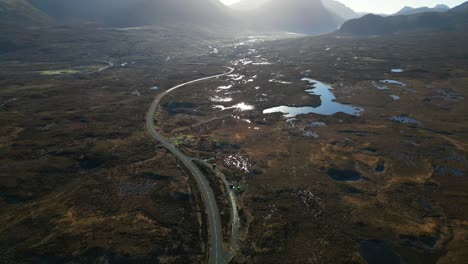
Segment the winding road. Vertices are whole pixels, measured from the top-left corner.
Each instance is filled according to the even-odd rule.
[[[235,250],[237,249],[238,241],[238,233],[240,225],[240,220],[239,218],[237,205],[235,197],[235,191],[231,188],[231,184],[227,180],[224,174],[218,169],[213,169],[214,173],[222,180],[228,193],[229,193],[229,197],[231,205],[231,211],[232,209],[231,216],[231,238],[230,245],[227,252],[225,254],[225,259],[228,264],[231,261],[234,255]],[[206,166],[206,167],[211,168],[212,166],[208,163],[202,160],[197,160]]]
[[[193,163],[192,159],[184,154],[172,144],[161,134],[157,131],[154,122],[155,113],[162,99],[171,92],[179,88],[198,82],[221,77],[229,74],[233,72],[234,68],[227,68],[230,70],[226,73],[220,74],[193,80],[173,87],[157,95],[150,107],[146,116],[146,128],[152,137],[161,144],[180,160],[196,181],[204,203],[207,215],[210,241],[209,258],[209,263],[220,264],[226,262],[223,247],[223,239],[222,228],[219,211],[213,192],[206,178],[197,166]]]

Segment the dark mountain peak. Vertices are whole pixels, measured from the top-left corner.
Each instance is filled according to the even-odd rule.
[[[429,12],[417,12],[413,14],[398,15],[386,17],[381,17],[373,15],[369,15],[365,16],[360,19],[351,20],[345,23],[337,33],[345,35],[380,35],[404,32],[417,31],[466,31],[468,27],[468,2],[467,2],[447,12],[437,12],[433,10]]]
[[[373,14],[368,14],[358,19],[353,19],[348,21],[339,29],[338,33],[346,35],[356,35],[360,36],[367,35],[380,35],[389,34],[393,32],[391,24],[387,22],[385,18],[381,16]]]
[[[379,19],[384,18],[380,15],[375,14],[371,13],[369,13],[365,15],[361,18],[364,19]]]

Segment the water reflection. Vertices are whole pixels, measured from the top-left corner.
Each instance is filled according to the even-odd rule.
[[[266,109],[262,112],[265,114],[278,113],[283,113],[285,118],[291,118],[300,115],[313,113],[321,115],[332,115],[340,112],[343,113],[354,116],[360,116],[360,114],[364,109],[350,105],[341,104],[334,101],[336,98],[332,92],[333,88],[329,85],[323,83],[317,80],[312,79],[308,78],[304,78],[301,80],[309,82],[311,89],[306,90],[309,94],[314,95],[320,96],[321,101],[321,105],[317,107],[298,107],[280,106]]]
[[[213,102],[230,102],[234,99],[230,97],[228,97],[214,96],[209,99]]]
[[[212,108],[219,109],[222,111],[226,110],[233,109],[240,111],[246,111],[253,110],[254,108],[254,106],[243,103],[241,103],[228,107],[226,107],[222,105],[216,105]]]
[[[382,80],[379,82],[387,84],[393,84],[401,86],[406,86],[406,84],[395,80]]]

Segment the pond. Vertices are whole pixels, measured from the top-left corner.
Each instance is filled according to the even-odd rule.
[[[390,80],[388,79],[386,80],[382,80],[379,82],[386,84],[392,84],[402,86],[406,86],[406,84],[399,81],[394,80]]]
[[[228,107],[226,107],[222,105],[216,105],[212,108],[219,109],[222,111],[232,109],[234,109],[238,111],[246,111],[253,110],[254,108],[254,106],[246,104],[247,103],[241,103]]]
[[[300,107],[280,106],[266,109],[262,112],[265,114],[278,113],[283,113],[285,118],[291,118],[299,115],[312,113],[322,115],[332,115],[338,113],[343,113],[354,116],[360,116],[364,109],[350,105],[342,104],[334,101],[336,98],[332,91],[333,89],[331,86],[317,80],[312,79],[308,78],[303,78],[302,81],[307,81],[310,85],[310,89],[304,90],[311,95],[315,95],[320,96],[321,101],[321,105],[317,107]]]

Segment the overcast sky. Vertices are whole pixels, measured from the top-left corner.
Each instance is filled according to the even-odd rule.
[[[458,5],[466,1],[467,0],[338,0],[345,4],[353,9],[358,12],[388,13],[394,13],[400,9],[405,6],[419,7],[424,6],[428,6],[432,7],[438,4],[445,4],[451,7]],[[220,1],[226,4],[230,4],[240,1],[238,0],[222,0]],[[247,1],[256,1],[254,0],[244,0]]]

